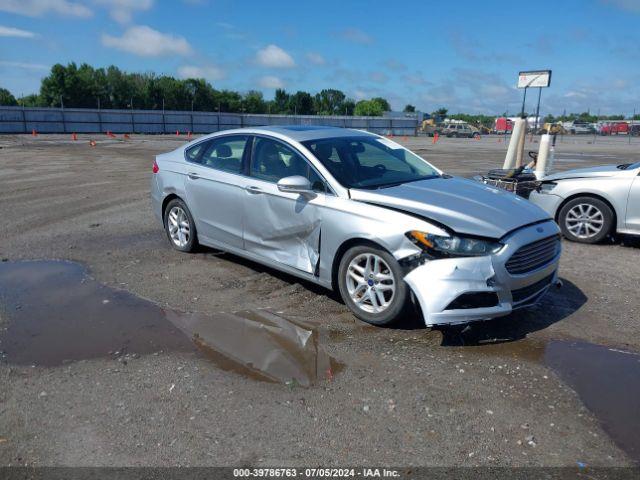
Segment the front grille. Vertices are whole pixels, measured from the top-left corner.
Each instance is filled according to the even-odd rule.
[[[495,292],[468,292],[470,293],[465,293],[459,296],[448,305],[445,310],[468,309],[493,307],[498,305],[499,299]]]
[[[511,291],[513,302],[515,304],[519,303],[533,296],[538,293],[542,290],[550,285],[553,279],[554,274],[552,274],[529,286],[514,290]]]
[[[521,274],[531,272],[548,264],[558,255],[560,247],[560,240],[559,236],[555,235],[529,244],[522,247],[515,252],[506,263],[506,269],[511,274]]]

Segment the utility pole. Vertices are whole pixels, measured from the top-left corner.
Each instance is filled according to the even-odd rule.
[[[534,134],[536,133],[538,129],[539,117],[540,105],[542,88],[540,86],[538,89],[538,96],[536,112],[536,117],[535,121]]]

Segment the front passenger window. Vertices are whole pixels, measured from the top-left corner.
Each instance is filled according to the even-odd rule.
[[[281,179],[290,176],[299,175],[307,178],[310,182],[313,190],[317,192],[326,192],[325,182],[323,180],[303,157],[294,150],[279,142],[265,138],[257,138],[255,144],[254,153],[251,165],[251,176],[263,180],[276,183]]]

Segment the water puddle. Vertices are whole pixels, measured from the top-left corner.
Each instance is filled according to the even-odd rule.
[[[604,429],[611,437],[635,462],[640,463],[640,354],[588,343],[553,340],[545,346],[544,362],[550,367],[579,395],[586,407],[594,413],[601,423]]]
[[[449,345],[456,345],[475,353],[543,364],[551,369],[578,394],[583,403],[598,419],[603,428],[618,445],[635,462],[640,463],[640,380],[640,353],[632,352],[585,342],[567,340],[526,338],[516,341],[511,341],[507,338],[492,338],[490,329],[473,328],[468,332],[449,332],[444,337]]]
[[[5,362],[18,365],[58,366],[70,362],[111,356],[121,359],[131,355],[142,355],[165,351],[195,352],[206,357],[225,370],[231,370],[257,379],[308,386],[330,377],[340,369],[340,365],[325,353],[320,344],[317,331],[298,321],[292,321],[262,310],[207,315],[183,313],[166,309],[130,293],[105,286],[88,277],[85,268],[77,263],[61,261],[0,262],[0,358]]]

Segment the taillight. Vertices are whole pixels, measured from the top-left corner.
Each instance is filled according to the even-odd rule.
[[[157,174],[159,171],[159,167],[156,161],[157,160],[154,160],[152,168],[152,172],[155,174]]]

